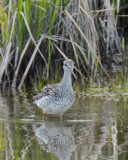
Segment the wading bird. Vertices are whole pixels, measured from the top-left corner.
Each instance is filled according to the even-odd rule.
[[[73,104],[75,99],[75,95],[72,86],[72,81],[71,74],[73,74],[75,78],[77,78],[76,77],[73,71],[74,67],[74,62],[70,59],[66,60],[63,63],[64,74],[62,79],[60,83],[50,84],[47,85],[43,87],[39,93],[33,97],[34,101],[35,104],[43,110],[43,119],[45,119],[45,114],[52,114],[60,116],[61,120],[62,118],[63,113],[67,111],[72,105]]]

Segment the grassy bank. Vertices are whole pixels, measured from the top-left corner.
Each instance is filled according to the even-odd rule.
[[[121,57],[119,63],[126,67],[127,62],[125,54],[126,42],[123,31],[126,18],[121,18],[121,14],[125,15],[126,1],[105,0],[101,2],[94,0],[90,1],[84,0],[49,0],[51,1],[43,0],[35,1],[37,0],[5,0],[0,2],[0,72],[0,84],[9,84],[13,87],[23,88],[23,84],[32,82],[34,86],[38,80],[39,89],[45,82],[54,81],[58,81],[62,72],[62,62],[66,56],[67,57],[73,59],[77,68],[77,75],[81,82],[91,84],[98,81],[102,77],[103,73],[111,82],[111,75],[105,69],[110,67],[113,63],[118,65],[118,60],[114,57]],[[123,72],[123,79],[127,76]],[[117,29],[120,28],[120,31]]]

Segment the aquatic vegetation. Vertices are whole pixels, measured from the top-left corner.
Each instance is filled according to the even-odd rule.
[[[127,2],[125,1],[121,2],[120,0],[116,1],[105,0],[101,2],[100,1],[74,0],[49,0],[51,1],[44,0],[34,1],[28,0],[5,0],[0,3],[0,56],[0,84],[10,84],[14,87],[22,88],[24,83],[30,84],[30,79],[33,79],[34,84],[34,80],[40,79],[38,74],[44,69],[42,78],[45,81],[54,81],[56,76],[54,74],[57,72],[62,72],[62,59],[66,57],[73,59],[76,65],[76,72],[78,72],[78,79],[91,82],[91,83],[96,82],[97,74],[101,76],[105,74],[111,82],[111,75],[106,71],[105,64],[109,68],[113,62],[118,63],[114,58],[123,54],[124,54],[125,42],[125,35],[123,39],[118,31],[118,27],[122,25],[121,23],[125,23],[123,18],[120,17],[120,11],[125,14],[122,6]],[[124,63],[125,67],[126,63]]]

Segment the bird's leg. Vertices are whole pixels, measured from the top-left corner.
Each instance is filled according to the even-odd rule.
[[[43,113],[43,120],[45,120],[45,113]]]
[[[62,115],[60,115],[60,120],[62,120]]]

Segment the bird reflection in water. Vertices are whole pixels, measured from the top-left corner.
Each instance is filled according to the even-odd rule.
[[[75,143],[75,140],[73,135],[72,134],[72,127],[67,127],[62,121],[60,122],[42,122],[34,125],[33,127],[36,138],[38,142],[38,143],[42,149],[48,151],[46,152],[50,152],[54,153],[55,156],[59,158],[59,160],[70,160],[71,152],[73,151],[73,147]]]

